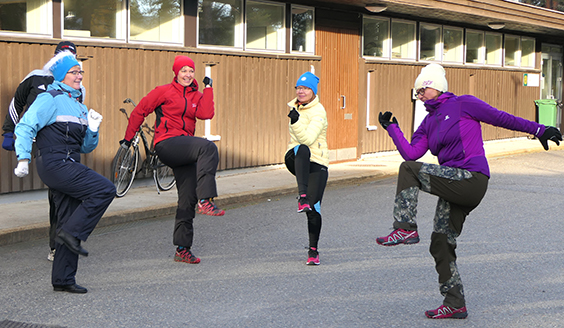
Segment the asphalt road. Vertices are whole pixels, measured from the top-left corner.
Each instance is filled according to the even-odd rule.
[[[433,261],[428,252],[436,197],[420,192],[419,220],[421,240],[420,244],[383,247],[376,244],[375,238],[391,231],[395,179],[327,189],[322,207],[324,222],[320,244],[321,265],[317,267],[305,266],[307,239],[305,214],[296,214],[296,197],[287,196],[228,209],[224,217],[196,216],[194,253],[203,259],[197,266],[172,261],[174,250],[171,241],[173,218],[168,217],[97,229],[84,246],[90,253],[89,257],[80,259],[77,282],[90,290],[84,295],[53,292],[50,282],[51,263],[46,260],[47,239],[0,247],[0,320],[67,327],[564,327],[564,239],[562,213],[564,206],[564,151],[552,151],[490,160],[492,176],[487,194],[479,207],[470,214],[458,242],[458,263],[466,294],[469,316],[466,320],[431,320],[424,317],[424,311],[439,306],[442,302]]]

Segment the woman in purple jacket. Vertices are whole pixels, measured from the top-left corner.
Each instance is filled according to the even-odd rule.
[[[377,243],[386,246],[402,244],[414,244],[419,242],[416,219],[419,189],[439,197],[434,219],[434,226],[431,238],[430,252],[434,258],[439,276],[440,292],[445,297],[442,306],[425,312],[427,317],[436,319],[449,318],[467,318],[467,312],[462,285],[456,264],[456,238],[460,235],[466,216],[480,203],[486,192],[490,173],[484,149],[480,123],[482,122],[512,130],[533,134],[539,139],[545,150],[548,150],[548,139],[558,144],[563,139],[560,131],[554,127],[550,127],[520,118],[496,109],[475,97],[470,95],[457,96],[449,92],[444,68],[437,64],[430,64],[422,69],[414,84],[419,99],[424,102],[428,114],[412,137],[411,143],[406,140],[391,112],[380,113],[379,118],[380,123],[387,131],[405,161],[400,166],[393,212],[394,222],[394,231],[388,236],[377,238]],[[417,162],[428,150],[438,158],[439,165]]]

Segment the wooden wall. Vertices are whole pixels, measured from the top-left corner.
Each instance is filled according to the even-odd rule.
[[[411,96],[414,81],[420,72],[423,65],[379,63],[366,63],[361,65],[359,111],[361,118],[359,126],[359,146],[362,154],[394,150],[396,149],[386,131],[381,128],[378,122],[378,112],[391,111],[397,118],[400,126],[409,141],[412,133],[414,106]],[[456,67],[445,66],[447,79],[450,91],[457,95],[471,94],[485,101],[494,107],[514,115],[534,121],[536,112],[534,100],[538,99],[540,92],[539,87],[524,87],[522,81],[523,73],[532,73],[525,71],[495,69]],[[484,140],[502,139],[522,136],[526,134],[482,124],[482,128]],[[370,124],[379,127],[374,131],[367,131],[366,126],[366,96],[367,76],[370,76]]]
[[[247,54],[170,48],[164,49],[140,46],[136,48],[93,44],[78,44],[79,57],[86,59],[83,64],[85,72],[83,83],[87,90],[85,104],[103,114],[99,146],[94,152],[83,157],[83,162],[106,177],[110,176],[111,162],[128,123],[118,109],[123,106],[129,112],[134,108],[122,101],[128,97],[137,102],[156,86],[169,83],[173,80],[172,65],[175,56],[181,54],[189,56],[195,61],[197,82],[202,82],[206,64],[211,65],[216,109],[216,116],[211,122],[211,134],[221,136],[221,140],[216,142],[220,155],[219,170],[277,164],[282,163],[289,136],[287,128],[288,120],[286,103],[295,96],[294,87],[297,77],[314,66],[317,72],[322,72],[323,58],[314,56],[304,57],[288,55]],[[411,88],[423,65],[411,63],[375,63],[358,59],[358,72],[347,72],[358,75],[358,155],[396,149],[383,129],[366,131],[366,95],[367,74],[371,71],[371,110],[370,124],[378,126],[377,112],[389,110],[395,114],[406,135],[410,138],[413,115],[413,104],[411,100]],[[523,71],[514,70],[456,67],[446,66],[450,90],[456,94],[473,94],[497,108],[531,120],[535,119],[534,100],[538,98],[539,87],[522,87]],[[20,81],[33,69],[41,68],[51,57],[55,47],[54,43],[0,41],[0,116],[3,122],[9,104]],[[15,153],[0,150],[0,193],[14,192],[45,188],[31,163],[31,175],[21,180],[12,173],[16,164]],[[483,132],[486,140],[516,137],[524,134],[484,125]],[[196,136],[203,136],[204,122],[198,122]]]
[[[111,162],[125,131],[127,122],[123,114],[118,111],[121,106],[129,112],[134,108],[122,101],[128,97],[137,102],[156,86],[169,83],[173,80],[172,65],[175,56],[180,54],[190,56],[196,64],[196,79],[201,85],[206,63],[212,64],[212,73],[216,114],[211,123],[211,134],[221,136],[221,140],[216,142],[220,155],[220,170],[282,163],[289,137],[286,103],[295,96],[294,85],[298,76],[309,70],[311,65],[319,69],[319,61],[310,57],[257,56],[249,55],[204,53],[200,51],[186,52],[171,50],[130,49],[117,47],[85,46],[78,45],[79,58],[87,58],[83,65],[85,73],[83,83],[86,89],[85,104],[101,113],[104,117],[100,130],[100,140],[98,148],[93,152],[83,157],[83,163],[105,176],[110,177]],[[8,106],[19,83],[33,69],[40,68],[52,57],[55,46],[51,44],[32,44],[0,41],[0,115],[2,123],[8,111]],[[16,164],[15,153],[0,150],[0,193],[39,189],[44,187],[31,163],[31,174],[23,179],[16,178],[12,171]],[[204,122],[199,122],[196,129],[196,136],[204,135]]]

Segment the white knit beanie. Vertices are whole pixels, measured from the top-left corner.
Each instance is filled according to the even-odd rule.
[[[448,91],[448,83],[446,79],[446,73],[444,68],[438,64],[432,63],[422,68],[422,69],[414,84],[415,91],[416,90],[429,87],[437,90],[441,92],[445,92]]]

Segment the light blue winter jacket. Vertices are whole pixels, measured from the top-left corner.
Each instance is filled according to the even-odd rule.
[[[16,137],[15,143],[16,153],[18,160],[25,159],[31,160],[31,150],[34,138],[36,138],[36,145],[39,151],[49,151],[66,152],[67,156],[73,153],[89,153],[97,147],[98,141],[98,132],[92,132],[88,127],[88,108],[78,100],[81,94],[80,90],[76,90],[61,82],[56,81],[48,86],[47,91],[38,95],[36,99],[25,113],[20,121],[16,126],[14,133]]]

